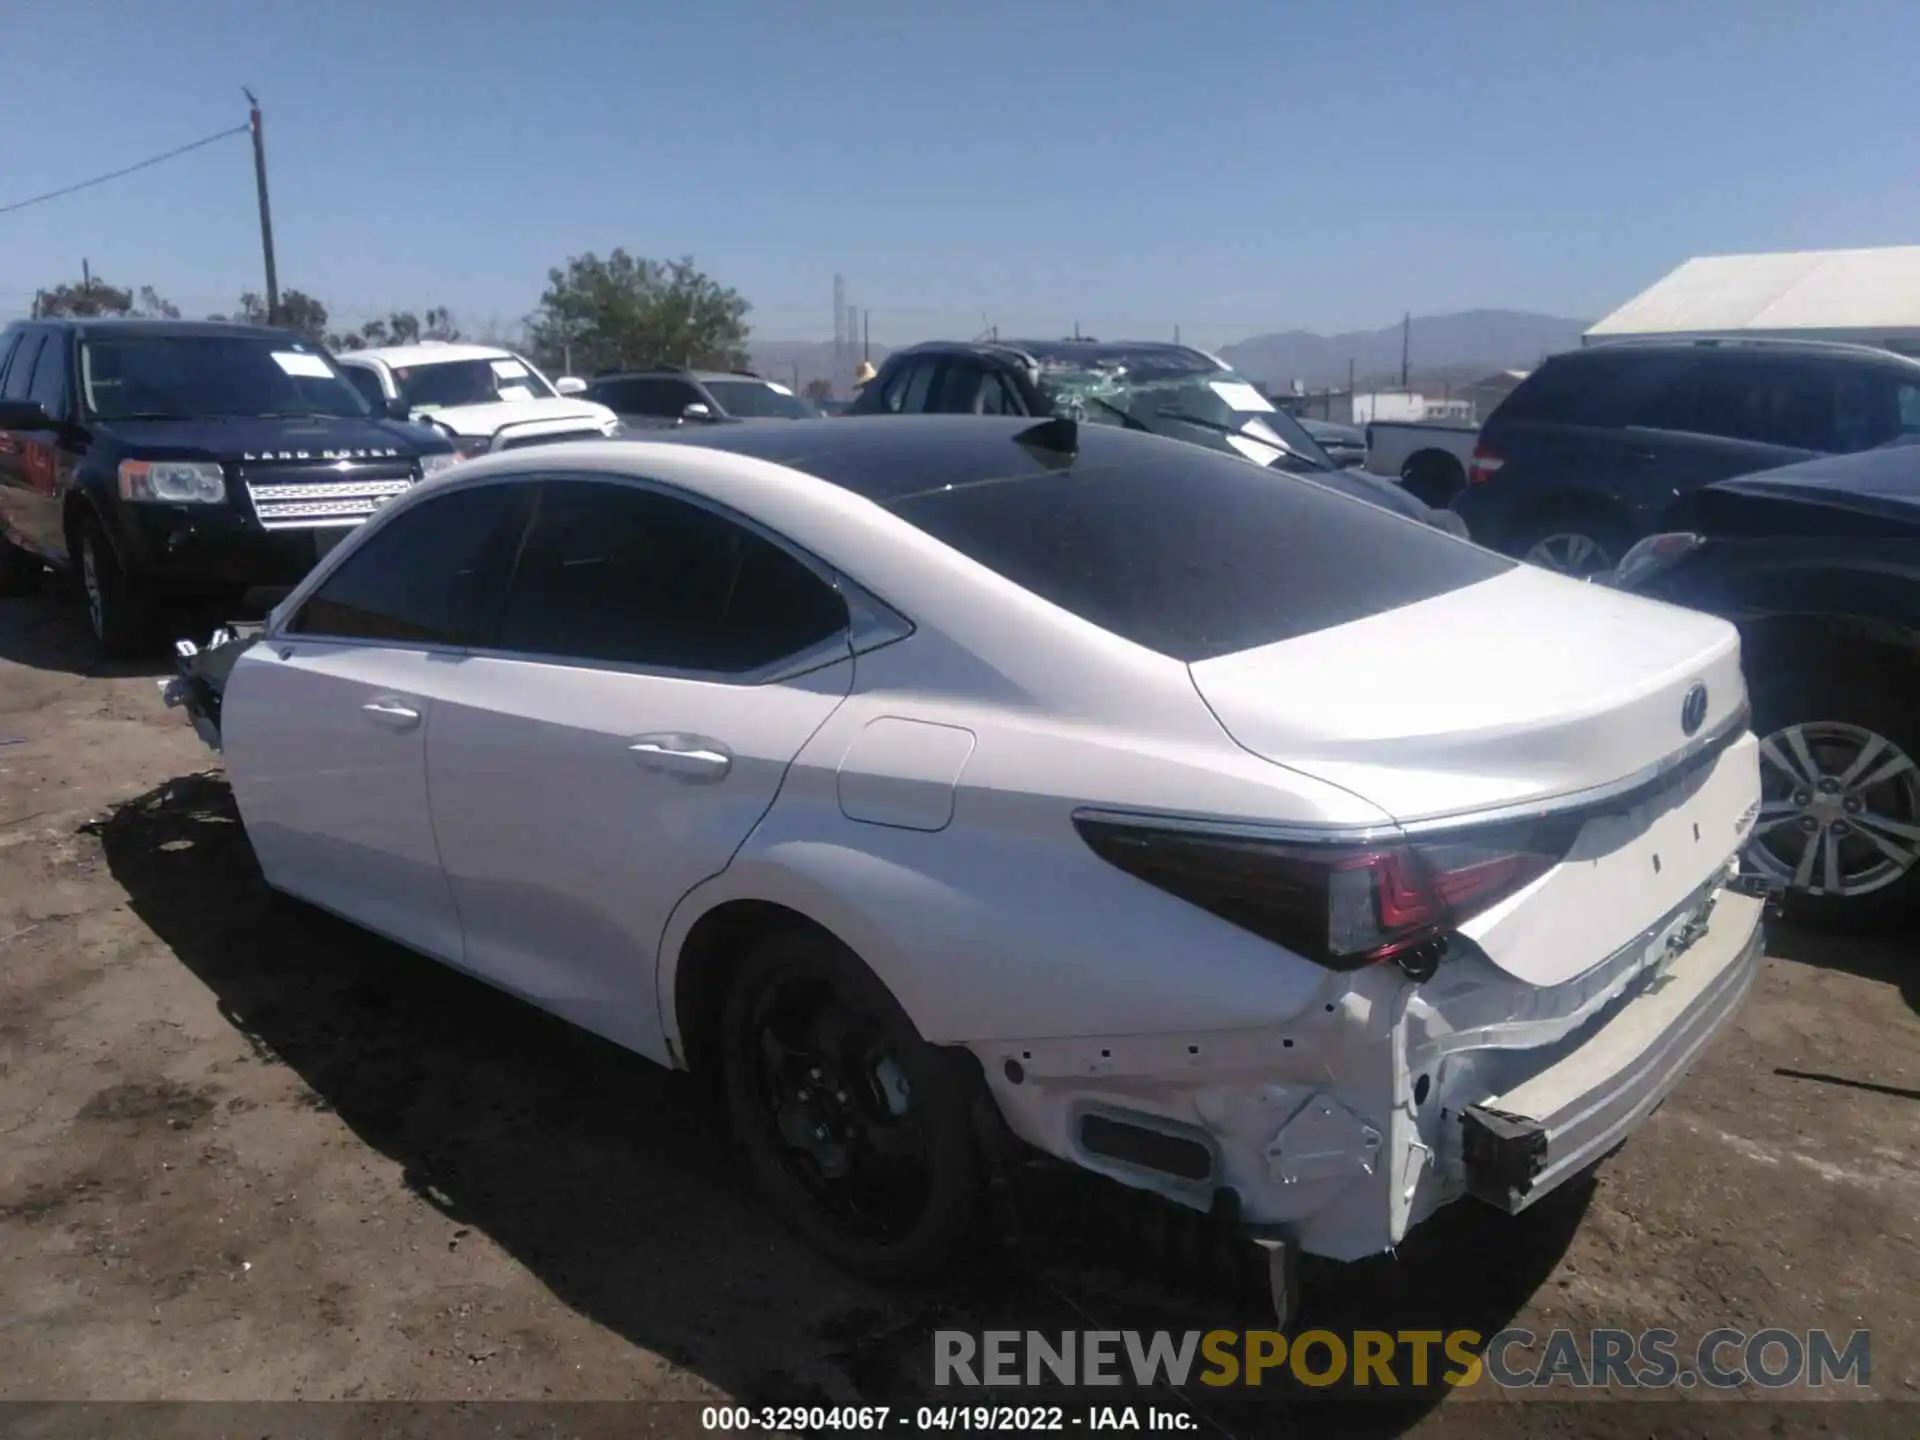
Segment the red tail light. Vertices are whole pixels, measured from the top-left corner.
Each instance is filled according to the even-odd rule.
[[[1472,453],[1467,474],[1468,483],[1483,483],[1493,478],[1504,464],[1504,458],[1485,444],[1476,444]]]
[[[1464,833],[1442,839],[1358,847],[1271,842],[1229,834],[1085,817],[1075,825],[1092,850],[1116,867],[1294,952],[1334,969],[1353,969],[1385,959],[1398,959],[1413,973],[1429,972],[1438,949],[1429,943],[1545,874],[1566,854],[1578,824],[1546,822]]]

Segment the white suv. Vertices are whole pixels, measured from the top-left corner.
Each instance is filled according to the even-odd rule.
[[[462,458],[531,444],[611,437],[621,432],[619,418],[606,406],[578,397],[585,384],[570,376],[553,385],[530,360],[507,350],[488,346],[430,341],[412,345],[366,349],[335,355],[346,376],[378,410],[431,424],[447,432]]]

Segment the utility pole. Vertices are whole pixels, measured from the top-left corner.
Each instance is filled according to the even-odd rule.
[[[250,125],[254,156],[258,202],[265,269],[267,324],[272,325],[279,323],[279,295],[271,221],[261,112],[256,98],[251,91],[242,87],[250,103]]]
[[[1181,345],[1181,328],[1177,323],[1174,327],[1174,342],[1176,346]]]
[[[90,291],[91,287],[91,278],[89,261],[83,257],[82,265],[83,269],[83,291]]]
[[[1407,391],[1409,384],[1410,336],[1410,311],[1403,314],[1403,347],[1400,384],[1401,391]]]
[[[862,335],[863,361],[870,361],[870,310],[862,308]]]
[[[1077,320],[1074,323],[1074,334],[1073,338],[1077,341],[1081,338],[1080,326]]]
[[[1349,403],[1348,424],[1357,423],[1356,412],[1356,395],[1355,362],[1354,357],[1350,356],[1348,367],[1348,384],[1347,391]]]

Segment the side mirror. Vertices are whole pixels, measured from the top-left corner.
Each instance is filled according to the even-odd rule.
[[[555,382],[555,388],[558,394],[565,396],[573,396],[584,394],[589,387],[586,381],[574,376],[561,376]]]
[[[0,430],[50,429],[55,423],[40,402],[28,400],[0,400]]]
[[[708,421],[713,419],[713,412],[709,406],[701,402],[693,402],[688,404],[683,408],[680,418],[684,421]]]
[[[411,408],[404,398],[395,396],[384,400],[380,409],[386,418],[405,422],[411,419]]]

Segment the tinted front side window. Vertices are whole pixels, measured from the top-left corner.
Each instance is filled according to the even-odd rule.
[[[1645,396],[1659,391],[1690,370],[1695,362],[1693,356],[1622,349],[1611,353],[1580,352],[1547,360],[1499,404],[1492,419],[1605,427],[1644,422],[1631,414]]]
[[[293,634],[425,644],[466,643],[479,599],[479,586],[491,541],[509,515],[520,491],[514,486],[496,485],[446,494],[410,508],[372,534],[306,601],[288,629]]]
[[[1837,449],[1846,452],[1867,450],[1920,433],[1920,382],[1877,367],[1842,367],[1836,375],[1834,399]]]
[[[615,483],[553,482],[543,487],[508,590],[494,647],[523,654],[677,670],[740,674],[786,658],[844,629],[848,621],[841,596],[798,560],[770,541],[720,514],[658,492]]]
[[[928,410],[931,389],[941,362],[931,359],[907,362],[887,383],[883,396],[884,407],[889,411],[900,413],[923,413]]]
[[[67,361],[68,352],[62,336],[56,333],[48,336],[42,347],[30,384],[28,398],[40,403],[49,416],[57,419],[65,416],[68,403]]]
[[[1357,498],[1217,452],[1168,443],[1162,457],[1103,464],[1079,462],[1050,473],[917,494],[891,504],[902,518],[1017,584],[1110,632],[1180,660],[1194,662],[1303,635],[1435,597],[1505,572],[1515,563]]]
[[[720,381],[706,381],[706,388],[727,414],[738,417],[796,419],[811,418],[817,413],[808,403],[798,398],[789,389],[758,380]]]
[[[659,383],[645,378],[601,382],[590,390],[590,398],[620,413],[651,416],[663,413]]]
[[[385,398],[380,379],[376,373],[362,366],[344,365],[340,368],[348,381],[371,406],[384,406]]]
[[[25,400],[28,396],[36,362],[43,343],[43,334],[28,332],[15,351],[5,377],[4,388],[0,388],[0,397],[9,400]]]

